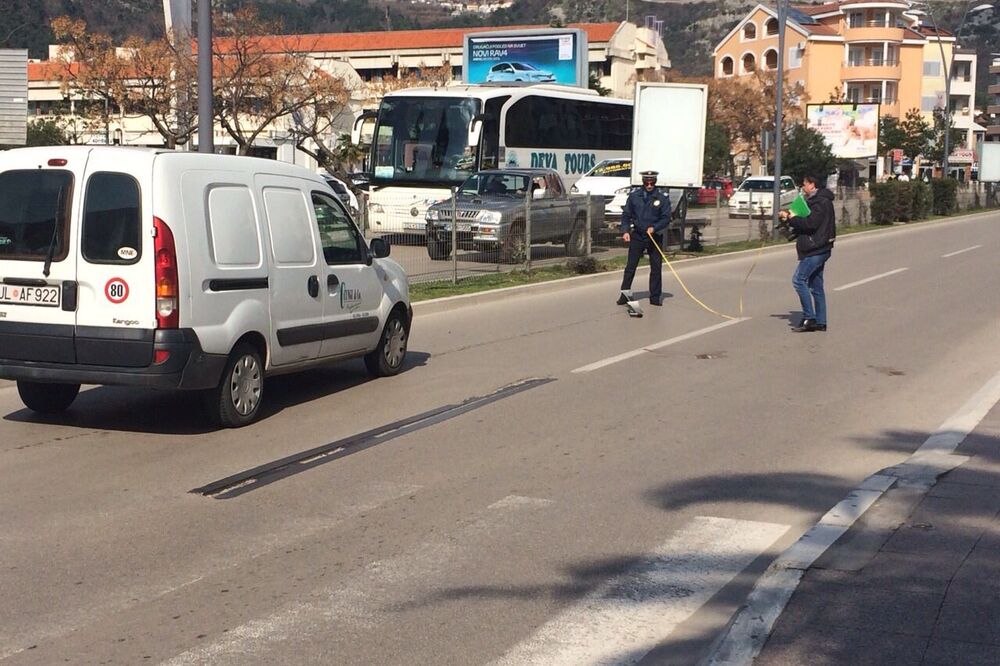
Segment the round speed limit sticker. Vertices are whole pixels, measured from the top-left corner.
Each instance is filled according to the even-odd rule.
[[[104,290],[107,299],[114,304],[121,304],[129,297],[129,287],[127,283],[124,279],[116,277],[111,279],[107,282]]]

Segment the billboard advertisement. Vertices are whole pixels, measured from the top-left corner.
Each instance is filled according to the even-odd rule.
[[[463,68],[464,82],[470,84],[520,85],[547,83],[584,87],[588,86],[587,57],[587,40],[585,31],[573,29],[556,29],[474,33],[465,35]]]
[[[847,104],[824,104],[807,106],[807,126],[824,136],[835,157],[843,159],[858,159],[878,156],[879,104]]]
[[[979,169],[979,180],[986,182],[1000,182],[1000,143],[991,143],[982,143],[982,152]]]

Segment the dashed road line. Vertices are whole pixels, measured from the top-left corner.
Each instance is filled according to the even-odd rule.
[[[949,253],[941,255],[941,258],[948,258],[952,257],[971,251],[984,247],[980,244],[966,248]]]
[[[894,275],[908,270],[907,266],[897,269],[873,276],[835,288],[834,291],[842,291],[865,284],[880,279]]]

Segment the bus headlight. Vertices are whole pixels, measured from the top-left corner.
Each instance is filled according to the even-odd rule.
[[[492,211],[480,211],[477,217],[481,222],[488,224],[500,224],[503,215],[500,212]]]

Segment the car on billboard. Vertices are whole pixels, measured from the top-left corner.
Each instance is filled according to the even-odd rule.
[[[511,82],[533,82],[538,83],[555,82],[555,76],[551,71],[541,70],[527,63],[515,62],[502,62],[491,67],[486,79],[488,83]]]

